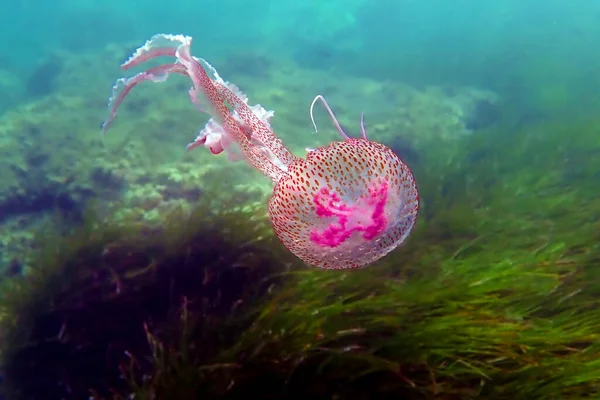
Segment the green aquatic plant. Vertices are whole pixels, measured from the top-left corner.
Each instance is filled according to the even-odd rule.
[[[600,312],[590,309],[584,316],[576,312],[585,296],[576,289],[583,281],[571,281],[568,289],[562,282],[576,274],[575,267],[560,259],[562,252],[553,247],[541,252],[505,254],[505,258],[481,257],[498,244],[478,241],[479,254],[463,257],[469,248],[464,248],[442,265],[438,276],[406,279],[402,277],[391,279],[379,271],[346,275],[337,278],[305,271],[297,273],[295,285],[280,293],[265,309],[248,335],[249,348],[260,342],[255,358],[266,352],[296,354],[285,378],[290,382],[332,378],[338,381],[330,394],[348,398],[362,390],[366,393],[381,390],[414,398],[435,396],[492,396],[526,394],[531,398],[540,398],[555,393],[568,394],[573,388],[569,383],[570,374],[598,372],[596,365],[598,332]],[[579,383],[577,390],[588,394],[585,384],[597,385],[597,377]],[[373,380],[385,382],[385,388],[373,388]],[[568,300],[572,306],[562,310],[556,306]],[[560,369],[569,372],[561,377]],[[305,396],[316,396],[308,391]]]
[[[575,159],[576,154],[591,154],[600,148],[596,135],[600,122],[587,120],[566,125],[548,124],[522,129],[508,140],[501,129],[469,140],[461,151],[451,155],[430,154],[428,173],[442,179],[420,179],[425,208],[422,221],[412,237],[411,244],[371,270],[340,275],[306,271],[289,271],[287,284],[262,311],[236,347],[222,356],[252,365],[277,362],[278,367],[269,371],[286,384],[283,392],[296,398],[442,398],[446,399],[485,398],[570,399],[595,397],[600,393],[600,350],[597,344],[600,337],[600,286],[598,230],[599,206],[595,181],[598,169],[597,158]],[[580,135],[566,143],[565,133],[575,130]]]
[[[148,360],[139,359],[128,352],[129,362],[122,364],[120,368],[123,378],[127,384],[127,390],[122,393],[113,393],[112,399],[119,400],[125,400],[131,398],[146,400],[167,398],[180,399],[189,399],[204,398],[208,396],[217,396],[228,391],[230,385],[232,372],[241,367],[235,363],[217,363],[209,364],[198,357],[203,351],[195,346],[201,345],[208,346],[208,342],[199,340],[197,322],[201,316],[190,314],[188,299],[184,298],[179,315],[180,319],[171,331],[165,343],[145,325],[144,327],[149,347]],[[104,398],[97,390],[90,390],[92,400],[100,400]],[[207,337],[204,332],[200,337]]]
[[[192,217],[175,213],[161,229],[100,224],[93,218],[69,240],[52,240],[31,273],[38,279],[8,280],[0,298],[3,357],[11,398],[66,398],[62,384],[74,392],[98,399],[195,399],[199,398],[354,399],[404,398],[409,399],[580,399],[597,397],[600,392],[600,292],[597,179],[600,121],[585,120],[564,125],[548,124],[515,132],[507,141],[505,126],[465,141],[463,146],[448,152],[434,150],[423,156],[425,168],[415,170],[423,200],[423,212],[408,244],[370,269],[342,272],[301,268],[271,236],[264,210],[219,197],[219,187],[206,192]],[[566,143],[564,136],[574,130],[581,133]],[[52,384],[35,380],[34,376],[50,376]],[[98,280],[92,278],[97,271],[108,271]]]

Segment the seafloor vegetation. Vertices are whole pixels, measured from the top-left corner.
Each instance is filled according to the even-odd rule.
[[[38,250],[22,260],[25,271],[0,281],[0,350],[7,399],[199,399],[203,398],[300,399],[571,399],[596,398],[600,392],[600,272],[598,176],[600,169],[600,119],[531,118],[505,108],[502,119],[449,141],[450,121],[464,129],[466,123],[455,115],[428,123],[428,106],[416,106],[426,93],[407,94],[397,120],[374,126],[371,133],[397,132],[407,142],[397,147],[410,155],[424,203],[417,228],[406,245],[370,268],[347,272],[306,269],[274,239],[264,215],[264,186],[233,185],[242,170],[194,166],[183,161],[150,168],[154,161],[173,156],[195,128],[172,103],[146,99],[147,93],[135,98],[120,128],[102,149],[97,136],[92,139],[79,132],[91,116],[62,114],[67,120],[52,124],[57,106],[82,110],[97,100],[67,93],[32,104],[29,112],[4,118],[3,135],[20,159],[9,161],[16,179],[3,181],[2,196],[30,196],[44,188],[56,202],[57,222],[32,240]],[[282,100],[282,128],[292,127],[299,120],[283,93],[259,93],[259,101]],[[400,124],[409,119],[424,135],[414,141]],[[10,134],[27,128],[28,141],[9,141]],[[102,199],[84,208],[76,196]],[[38,141],[51,137],[61,142],[44,149]],[[79,166],[71,176],[59,163],[71,162]],[[111,155],[110,145],[127,153],[127,157]],[[18,179],[20,168],[28,172],[31,180]],[[69,201],[58,202],[61,187]],[[67,137],[74,147],[64,149]],[[51,153],[61,151],[59,160]]]

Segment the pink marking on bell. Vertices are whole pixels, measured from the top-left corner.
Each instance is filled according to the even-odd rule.
[[[387,221],[384,211],[388,196],[388,183],[384,179],[380,185],[369,187],[369,195],[366,199],[366,205],[351,206],[344,203],[337,193],[331,191],[326,187],[321,188],[314,196],[314,201],[317,216],[321,218],[337,218],[337,222],[333,222],[324,230],[320,232],[313,230],[310,235],[310,241],[323,247],[337,247],[348,239],[355,232],[363,232],[363,239],[371,241],[386,230]]]

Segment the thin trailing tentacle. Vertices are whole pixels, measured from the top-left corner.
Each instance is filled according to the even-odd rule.
[[[360,119],[361,132],[363,139],[368,140],[366,126],[365,128],[364,117],[364,112],[361,112],[361,121]]]
[[[350,138],[344,131],[338,121],[335,115],[322,95],[317,95],[311,104],[310,109],[310,115],[315,131],[318,132],[316,124],[314,118],[313,111],[315,103],[319,100],[321,101],[329,115],[334,125],[339,133],[345,140],[349,140]]]

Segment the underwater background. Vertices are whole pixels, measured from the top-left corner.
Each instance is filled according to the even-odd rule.
[[[420,399],[600,399],[600,50],[600,5],[590,1],[356,0],[317,2],[222,0],[158,2],[20,0],[3,4],[0,23],[0,399]],[[256,103],[276,112],[271,126],[296,155],[340,139],[321,109],[315,112],[319,130],[315,135],[308,108],[316,94],[324,95],[350,136],[360,136],[360,116],[363,111],[370,139],[391,147],[413,171],[422,200],[416,229],[401,247],[372,265],[359,270],[329,271],[306,266],[278,242],[268,219],[266,206],[273,184],[243,162],[233,163],[204,149],[185,151],[208,119],[188,101],[189,80],[176,76],[159,85],[144,83],[128,94],[109,133],[100,135],[112,86],[122,74],[118,66],[157,32],[193,36],[192,54],[210,61],[225,80],[235,83]]]

